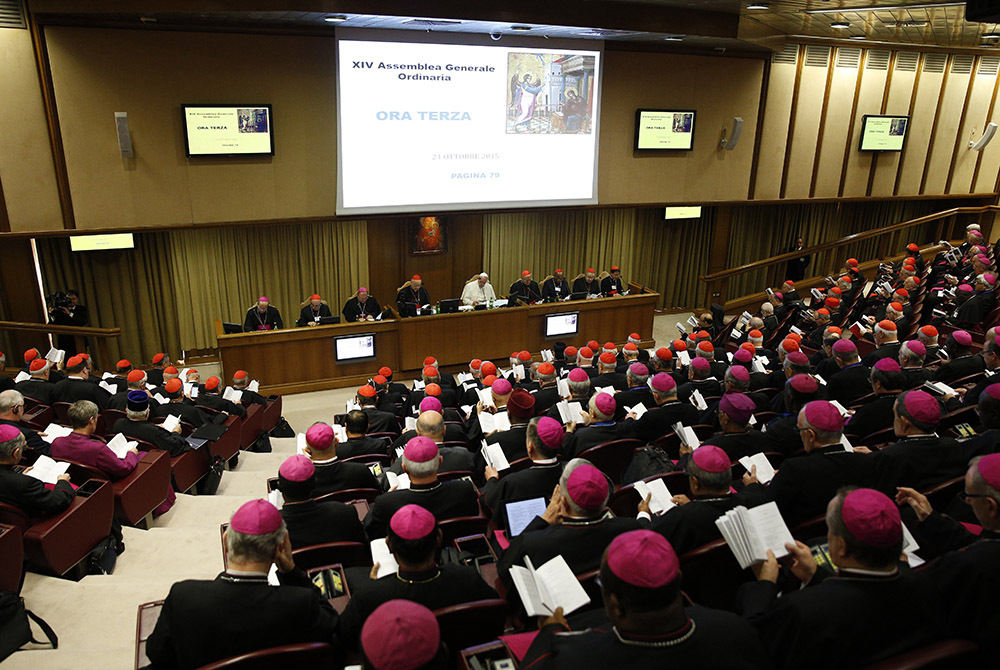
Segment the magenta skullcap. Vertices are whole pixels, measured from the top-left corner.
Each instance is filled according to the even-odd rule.
[[[258,298],[258,302],[269,302],[269,300],[267,296],[261,296]]]
[[[647,366],[641,363],[637,363],[630,364],[629,371],[635,376],[648,376],[649,370]]]
[[[0,442],[7,442],[14,439],[18,436],[22,434],[17,427],[9,424],[0,424]]]
[[[971,346],[972,342],[971,334],[964,330],[957,330],[952,333],[952,337],[954,338],[955,342],[962,346]]]
[[[984,265],[989,266],[992,264],[988,257],[984,254],[978,254],[976,257],[977,260]]]
[[[727,415],[732,420],[738,424],[743,425],[747,424],[756,408],[755,402],[746,395],[741,393],[734,393],[730,392],[723,395],[719,404],[719,409]]]
[[[804,408],[805,418],[812,427],[824,432],[842,432],[844,424],[844,418],[833,404],[824,400],[816,400],[806,404]]]
[[[328,449],[335,439],[334,432],[331,426],[325,423],[318,423],[311,426],[306,433],[306,441],[309,446],[322,450]]]
[[[509,381],[503,378],[498,378],[491,387],[493,394],[497,396],[502,396],[511,393],[512,387]]]
[[[872,368],[885,372],[897,372],[901,371],[901,367],[896,359],[887,357],[879,359]]]
[[[1000,400],[1000,383],[996,383],[990,385],[985,388],[984,392],[991,398],[996,400]]]
[[[937,400],[927,392],[921,391],[913,391],[906,394],[904,398],[904,406],[908,414],[915,420],[920,423],[927,424],[937,424],[940,420],[940,406]]]
[[[711,473],[721,473],[727,471],[731,466],[730,459],[724,450],[714,445],[707,444],[699,447],[692,452],[692,460],[701,470]]]
[[[814,393],[818,391],[818,382],[815,378],[808,374],[797,374],[790,378],[789,383],[794,390],[801,393]]]
[[[429,411],[442,412],[443,405],[437,397],[429,396],[425,396],[421,401],[419,407],[420,412],[425,412]]]
[[[733,356],[734,360],[744,364],[752,361],[753,356],[749,350],[741,348],[735,352]]]
[[[405,446],[403,455],[406,460],[416,463],[424,463],[438,457],[438,447],[434,441],[427,437],[422,436],[418,436],[408,440]]]
[[[595,397],[594,402],[596,409],[602,413],[609,416],[614,414],[616,410],[616,403],[614,398],[610,394],[604,393],[598,393]]]
[[[437,618],[426,606],[408,600],[397,599],[384,602],[369,615],[362,627],[360,639],[364,655],[375,670],[410,670],[423,667],[434,659],[440,649],[440,629]]]
[[[269,501],[262,499],[256,499],[243,504],[233,515],[230,522],[230,528],[236,532],[248,535],[263,535],[275,532],[281,527],[282,519],[280,511]]]
[[[748,382],[750,377],[749,372],[745,367],[739,366],[734,366],[729,369],[729,371],[733,377],[743,382]]]
[[[979,473],[987,484],[994,489],[1000,489],[1000,453],[994,453],[981,457],[977,463],[977,468]]]
[[[850,339],[840,339],[834,343],[832,348],[835,353],[844,354],[857,352],[857,347]]]
[[[926,356],[926,349],[925,345],[918,340],[906,341],[905,345],[908,350],[918,356]]]
[[[286,459],[279,468],[279,475],[286,480],[293,482],[304,482],[315,475],[315,467],[312,461],[304,455],[296,454]]]
[[[671,583],[678,577],[680,569],[678,558],[673,548],[663,535],[646,529],[640,529],[623,533],[615,538],[608,547],[606,559],[609,569],[620,579],[634,586],[645,588],[659,588]]]
[[[362,286],[358,288],[358,293],[363,292],[368,292],[368,290],[366,287]]]
[[[711,366],[707,358],[697,357],[692,359],[690,364],[692,368],[696,369],[701,371],[710,370]]]
[[[565,433],[563,425],[556,420],[546,416],[542,416],[538,421],[536,427],[539,438],[546,447],[551,450],[557,450],[561,449]]]
[[[801,366],[810,364],[808,356],[804,353],[800,351],[794,351],[787,354],[786,357],[787,360],[791,361],[792,364]]]
[[[586,510],[596,510],[603,506],[607,499],[609,492],[607,480],[600,470],[588,463],[584,463],[575,468],[567,479],[566,492],[570,499],[578,506]]]
[[[964,284],[960,284],[957,288],[959,291],[964,292],[970,293],[974,291],[973,287],[969,284],[963,283]]]
[[[589,379],[589,377],[586,372],[586,371],[581,368],[573,368],[569,373],[568,377],[569,381],[578,382],[585,381]]]
[[[676,382],[669,374],[661,372],[653,376],[651,384],[653,389],[662,392],[668,392],[676,388]]]
[[[399,537],[406,540],[416,540],[426,537],[435,530],[436,522],[434,515],[423,507],[415,504],[410,504],[402,507],[393,514],[390,521],[390,529]]]
[[[903,537],[902,524],[898,508],[894,502],[884,494],[872,489],[863,488],[851,491],[844,496],[841,513],[844,525],[851,535],[862,543],[876,548],[888,548],[900,543]]]

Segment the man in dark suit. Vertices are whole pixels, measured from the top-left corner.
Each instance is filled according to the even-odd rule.
[[[268,401],[265,397],[254,391],[248,389],[250,381],[247,371],[243,370],[237,370],[234,374],[232,381],[232,388],[241,392],[240,402],[243,406],[247,407],[252,404],[257,404],[266,407]]]
[[[570,287],[565,277],[562,269],[556,269],[552,277],[545,281],[542,286],[542,298],[548,302],[555,302],[564,299],[570,295]]]
[[[513,305],[518,299],[526,303],[531,303],[542,299],[541,291],[537,283],[532,278],[532,273],[528,269],[521,272],[521,278],[510,286],[509,291],[509,299]]]
[[[601,292],[605,297],[612,296],[620,296],[624,294],[626,287],[621,277],[621,272],[620,267],[615,265],[610,267],[609,276],[604,278],[601,282]]]
[[[78,354],[69,358],[66,363],[65,371],[68,375],[66,379],[58,382],[52,392],[52,401],[73,403],[79,400],[89,400],[94,403],[102,410],[107,408],[110,394],[98,385],[89,381],[90,362]]]
[[[352,489],[380,489],[376,477],[365,464],[341,461],[336,454],[337,441],[332,428],[328,423],[316,422],[306,432],[306,440],[305,455],[311,459],[314,465],[316,482],[313,495],[317,496],[337,491]]]
[[[169,356],[165,353],[160,352],[154,355],[152,359],[152,368],[146,371],[147,377],[147,383],[156,387],[162,386],[164,382],[164,369],[171,365]]]
[[[359,388],[356,400],[361,409],[368,417],[368,432],[377,433],[387,432],[394,433],[399,433],[399,423],[394,414],[378,410],[377,405],[378,401],[376,389],[368,384]]]
[[[501,479],[498,471],[489,465],[484,469],[485,484],[482,489],[488,509],[499,529],[507,528],[506,503],[542,497],[548,502],[554,487],[558,482],[562,471],[562,465],[557,458],[562,452],[565,430],[558,421],[549,417],[538,417],[531,420],[526,430],[526,450],[533,463],[530,467],[515,473],[508,473]]]
[[[624,419],[629,408],[642,404],[647,410],[657,406],[649,385],[649,369],[644,363],[632,362],[626,371],[626,389],[616,394],[615,398],[617,407],[615,416],[616,420]]]
[[[605,387],[612,386],[616,391],[624,391],[627,387],[626,375],[623,373],[616,372],[617,362],[615,355],[610,352],[602,352],[598,359],[598,374],[591,381],[593,387]]]
[[[903,543],[903,528],[897,506],[886,496],[869,488],[839,492],[828,505],[827,514],[829,556],[839,570],[835,575],[817,565],[808,546],[800,542],[785,545],[792,556],[791,572],[808,587],[787,592],[779,599],[777,579],[781,570],[773,554],[757,569],[758,581],[744,592],[743,614],[757,629],[777,669],[803,668],[821,658],[827,668],[863,667],[942,637],[940,608],[933,583],[924,575],[901,570],[898,563]],[[877,628],[869,624],[873,619],[881,622]]]
[[[279,311],[269,303],[269,299],[265,296],[261,296],[258,300],[256,304],[247,311],[243,328],[244,332],[268,331],[283,328],[283,322]]]
[[[120,411],[125,411],[127,407],[127,398],[129,391],[138,390],[146,391],[147,387],[147,376],[145,372],[141,370],[131,370],[126,377],[127,386],[124,388],[119,387],[119,392],[111,396],[108,403],[108,408]]]
[[[368,415],[360,410],[353,410],[347,413],[344,424],[348,439],[343,442],[339,442],[336,447],[336,454],[338,458],[343,459],[372,454],[383,455],[389,455],[388,440],[365,437],[368,432]]]
[[[534,406],[536,415],[543,415],[561,400],[558,389],[558,374],[554,365],[548,362],[543,362],[537,367],[536,374],[538,381],[538,390],[533,393],[535,401]]]
[[[426,305],[429,305],[431,301],[427,289],[422,286],[422,278],[418,275],[413,275],[407,286],[404,286],[397,294],[397,304],[400,317],[405,318],[416,315],[416,310]]]
[[[592,268],[587,268],[582,276],[574,280],[572,293],[585,293],[589,295],[598,295],[602,293],[600,283],[596,278],[596,271]]]
[[[933,376],[933,371],[923,367],[927,351],[925,345],[918,340],[912,340],[903,343],[900,348],[899,355],[899,363],[905,379],[903,389],[907,390],[920,387]]]
[[[296,323],[296,327],[310,327],[319,325],[320,319],[332,317],[332,313],[329,306],[324,302],[319,294],[313,294],[306,305],[301,308],[299,317]]]
[[[586,425],[580,427],[576,424],[570,424],[568,431],[572,434],[567,442],[566,453],[572,457],[578,457],[590,448],[619,439],[629,439],[634,437],[634,422],[630,421],[615,423],[614,418],[617,405],[614,397],[606,393],[598,393],[591,398],[588,406],[589,414],[586,420]]]
[[[898,327],[894,322],[883,319],[876,324],[873,333],[876,349],[866,356],[862,361],[865,366],[870,368],[881,358],[889,358],[898,359],[898,354],[900,346],[898,339]]]
[[[775,451],[786,455],[791,455],[803,448],[797,425],[797,416],[800,410],[808,403],[818,398],[819,392],[819,384],[813,376],[806,374],[798,374],[790,378],[786,383],[782,392],[784,413],[768,422],[762,429],[768,441],[768,447],[765,451]]]
[[[507,430],[497,432],[485,438],[487,444],[499,444],[503,450],[507,461],[511,462],[527,457],[526,440],[526,433],[529,422],[534,414],[534,396],[523,389],[515,389],[511,394],[507,403],[507,412],[511,427]]]
[[[15,384],[15,389],[24,396],[31,398],[44,405],[51,405],[53,392],[55,385],[49,381],[49,377],[52,366],[46,359],[37,358],[29,364],[31,378]]]
[[[678,401],[676,383],[672,376],[664,372],[660,372],[653,376],[651,383],[653,400],[656,405],[634,422],[635,437],[648,443],[674,431],[674,424],[679,422],[686,426],[694,425],[697,421],[698,411],[691,403]],[[634,420],[627,417],[626,422]]]
[[[378,317],[382,312],[381,307],[376,299],[370,295],[366,287],[361,286],[357,291],[357,295],[348,300],[343,307],[342,312],[346,322],[371,321]]]
[[[790,527],[804,522],[823,514],[830,499],[843,486],[872,486],[875,482],[874,463],[869,455],[847,452],[841,442],[844,427],[843,418],[837,409],[827,401],[817,400],[809,403],[797,414],[797,430],[807,455],[786,459],[767,488],[768,495],[776,504]]]
[[[856,345],[850,339],[841,339],[834,344],[833,349],[834,359],[840,370],[827,379],[827,397],[831,400],[835,400],[847,407],[868,393],[870,388],[870,369],[862,364],[859,357]]]
[[[876,362],[870,376],[870,387],[875,395],[875,399],[862,405],[856,409],[853,415],[844,427],[844,432],[850,435],[862,438],[878,431],[892,427],[894,419],[893,407],[897,396],[904,390],[905,378],[899,365],[894,359],[884,358]]]
[[[278,471],[278,487],[283,499],[281,515],[286,524],[293,549],[331,542],[356,542],[367,543],[367,539],[355,508],[345,503],[333,501],[317,501],[313,499],[316,481],[316,468],[308,457],[296,454],[283,462]]]
[[[718,407],[718,421],[722,432],[709,437],[705,443],[714,445],[723,449],[733,462],[744,456],[749,456],[766,451],[769,445],[766,436],[758,430],[750,428],[749,422],[756,408],[752,399],[745,394],[731,392],[723,395]]]
[[[14,470],[14,466],[20,462],[25,446],[25,439],[16,427],[0,423],[0,502],[17,507],[33,517],[48,517],[66,510],[72,502],[74,491],[68,474],[59,475],[56,484],[51,491],[38,479]]]
[[[0,392],[8,390],[13,390],[15,387],[15,383],[13,379],[3,374],[3,373],[6,368],[6,357],[4,353],[0,351]]]
[[[316,642],[335,643],[338,615],[302,569],[295,566],[289,534],[278,510],[266,500],[254,500],[245,504],[234,514],[224,535],[227,548],[227,569],[214,580],[186,580],[172,585],[154,629],[147,641],[146,652],[154,668],[196,668],[223,659],[262,649],[297,643]],[[276,587],[268,585],[268,571],[275,564],[280,585]]]
[[[711,375],[711,364],[707,359],[695,356],[691,360],[691,364],[688,370],[688,381],[678,387],[677,396],[683,402],[687,402],[695,390],[699,391],[703,398],[720,396],[722,392],[720,383],[715,379],[708,379]]]
[[[29,463],[33,463],[40,455],[50,455],[50,445],[35,431],[20,423],[24,414],[24,397],[14,389],[0,392],[0,425],[7,425],[15,428],[23,435],[26,441],[24,455]]]
[[[209,422],[210,418],[207,414],[193,404],[185,397],[183,384],[178,377],[165,382],[163,386],[163,394],[169,399],[168,403],[160,405],[156,408],[157,415],[165,417],[169,415],[174,415],[180,417],[182,421],[188,423],[197,428]]]
[[[811,259],[806,255],[802,255],[787,262],[786,275],[790,280],[799,281],[805,277],[805,271],[809,264]],[[795,241],[787,250],[787,252],[801,252],[804,248],[804,242],[802,237],[797,237]]]
[[[220,392],[223,391],[221,381],[216,375],[208,378],[204,386],[204,391],[198,395],[194,404],[208,407],[227,414],[231,416],[237,416],[242,417],[246,415],[246,408],[222,397]]]
[[[480,512],[477,490],[471,482],[462,480],[439,481],[437,474],[442,461],[437,445],[430,438],[419,436],[408,441],[400,464],[410,479],[409,489],[396,489],[377,497],[364,522],[369,538],[376,538],[385,536],[389,522],[396,511],[408,504],[417,504],[434,514],[437,521],[463,516],[477,516]]]
[[[151,444],[156,448],[168,452],[171,457],[177,457],[191,448],[187,441],[180,435],[181,427],[179,423],[172,433],[150,422],[150,399],[146,391],[130,391],[128,399],[126,417],[116,421],[112,430],[116,433],[121,432],[127,437],[142,440]]]
[[[949,355],[948,362],[939,368],[933,377],[933,381],[949,384],[954,381],[982,371],[986,368],[982,356],[972,354],[972,339],[970,334],[963,330],[953,331],[948,337],[943,350]]]

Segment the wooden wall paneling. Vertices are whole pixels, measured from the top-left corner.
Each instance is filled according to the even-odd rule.
[[[379,302],[381,306],[395,305],[396,290],[408,277],[405,273],[398,220],[394,218],[380,218],[367,220],[369,283],[368,287],[371,293]]]
[[[0,232],[10,232],[10,223],[7,209],[6,200],[4,195],[2,179],[0,179]]]
[[[758,142],[759,147],[753,198],[760,200],[772,200],[780,197],[783,168],[791,121],[794,114],[794,101],[799,65],[771,61],[761,132]]]
[[[34,265],[30,239],[9,239],[0,245],[0,299],[3,303],[3,313],[7,320],[34,323],[45,323],[47,318],[39,298],[40,292]],[[41,333],[9,332],[5,334],[13,349],[5,352],[8,366],[13,367],[20,367],[22,359],[21,353],[31,347],[48,348],[48,335]]]
[[[884,85],[881,96],[881,102],[879,108],[880,114],[884,114],[887,105],[892,78],[891,74],[894,70],[898,55],[898,51],[891,51],[888,65],[884,79]],[[867,196],[871,196],[874,185],[876,170],[878,163],[878,152],[871,155],[869,168],[868,179],[865,192]],[[860,136],[860,122],[859,120],[856,132],[856,136]]]
[[[992,77],[992,91],[990,95],[986,115],[983,124],[984,130],[988,123],[992,121],[994,112],[998,89],[1000,86],[1000,71]],[[971,181],[969,193],[975,192],[984,164],[984,151],[979,151],[976,157],[976,162]],[[985,59],[980,59],[980,68],[982,68]],[[1000,66],[1000,57],[997,57],[998,66]]]
[[[922,67],[922,59],[914,52],[898,52],[894,52],[886,84],[886,89],[880,114],[903,114],[911,116],[910,129],[912,133],[912,116],[915,103],[918,77]],[[870,182],[871,186],[868,195],[875,197],[888,197],[894,195],[899,181],[900,168],[908,146],[904,145],[903,152],[892,152],[879,155],[873,162],[874,174]]]
[[[810,189],[810,197],[838,197],[844,169],[844,147],[849,146],[852,136],[854,116],[860,91],[860,83],[865,64],[866,50],[840,47],[835,50],[834,66],[831,70],[823,114],[822,134],[819,140],[819,148],[813,167],[813,177]]]
[[[957,119],[954,145],[951,151],[951,159],[948,166],[948,177],[945,182],[944,193],[967,193],[972,182],[972,174],[976,168],[976,152],[969,149],[969,137],[976,128],[981,132],[984,125],[983,121],[989,101],[988,95],[993,91],[992,81],[984,81],[976,74],[979,68],[979,55],[972,59],[969,80],[965,88],[965,98],[962,104],[962,113]],[[978,88],[978,95],[973,94]]]
[[[941,54],[923,53],[921,57],[921,63],[911,102],[909,132],[900,161],[900,166],[893,195],[919,195],[925,164],[928,159],[932,140],[932,132],[938,106],[943,90],[943,82],[947,74],[948,58],[944,59],[944,72],[932,72],[928,70],[928,59],[937,60]]]
[[[808,198],[812,179],[811,169],[818,149],[818,136],[829,69],[833,67],[833,50],[828,47],[819,47],[807,44],[797,94],[795,116],[791,128],[791,140],[786,152],[786,168],[783,177],[784,186],[781,198]],[[809,65],[811,52],[820,64],[824,52],[826,53],[827,67]]]
[[[956,70],[965,59],[972,59],[972,56],[951,54],[949,58],[935,117],[930,147],[920,185],[920,193],[944,193],[960,119],[960,115],[965,103],[970,73],[965,74]]]
[[[987,151],[988,147],[982,151],[978,152],[977,163],[970,192],[986,192],[992,187],[995,193],[998,189],[998,182],[1000,182],[1000,150]],[[995,78],[992,94],[986,118],[986,123],[994,121],[998,91],[1000,87],[1000,73]]]
[[[793,85],[791,93],[791,102],[786,129],[785,141],[782,146],[783,150],[783,160],[781,167],[780,189],[777,198],[784,198],[786,193],[789,169],[793,147],[793,140],[796,121],[799,111],[799,99],[805,59],[805,46],[801,44],[799,48]]]
[[[456,237],[462,233],[453,225],[448,226],[447,252],[443,254],[410,254],[409,225],[418,215],[398,217],[401,246],[404,257],[405,274],[400,278],[400,283],[416,274],[420,276],[433,304],[440,300],[453,297],[451,293],[453,284],[453,270],[452,265],[455,252]]]
[[[860,130],[860,120],[859,107],[871,105],[872,91],[879,87],[876,82],[880,81],[884,83],[884,72],[879,70],[869,70],[868,65],[868,50],[864,50],[857,72],[854,94],[843,152],[843,158],[840,168],[840,176],[836,194],[841,198],[850,184],[850,192],[863,192],[868,185],[861,180],[864,174],[870,173],[874,157],[858,156],[856,139]]]
[[[747,199],[754,200],[761,145],[760,140],[764,125],[764,117],[767,101],[772,63],[769,59],[764,61],[760,92],[758,103],[758,112],[754,138],[751,166]]]
[[[452,246],[453,256],[452,264],[453,272],[450,297],[460,297],[467,279],[484,270],[482,266],[483,252],[483,214],[471,214],[449,217],[450,231],[453,235],[454,245]],[[549,268],[532,268],[536,280],[541,284],[543,278],[553,270]]]

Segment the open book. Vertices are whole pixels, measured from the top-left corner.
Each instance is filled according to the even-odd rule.
[[[129,450],[138,447],[138,442],[134,441],[130,441],[121,433],[119,433],[107,443],[108,448],[112,450],[119,459],[125,459]]]
[[[395,473],[390,471],[386,471],[386,477],[390,487],[390,489],[410,489],[410,480],[408,474],[404,473],[398,475]]]
[[[243,392],[232,387],[226,387],[226,388],[223,394],[223,398],[232,402],[235,404],[239,404],[242,399],[242,394]]]
[[[176,427],[180,425],[181,421],[180,417],[177,415],[169,414],[164,420],[161,425],[162,429],[172,432]]]
[[[511,566],[510,573],[522,601],[529,616],[549,616],[559,607],[563,607],[563,613],[568,614],[589,603],[590,599],[562,556],[558,555],[536,570],[533,567],[529,557],[525,557],[525,563],[527,567]]]
[[[743,465],[749,474],[752,467],[756,465],[756,476],[758,481],[763,484],[770,482],[774,477],[775,471],[765,455],[762,453],[758,453],[749,457],[745,456],[739,459],[739,463]]]
[[[46,484],[56,484],[58,476],[64,474],[68,469],[70,464],[67,462],[58,462],[45,455],[41,455],[26,474]]]
[[[495,407],[495,404],[493,400],[491,388],[487,387],[478,390],[479,397],[484,407]]]
[[[582,414],[583,410],[580,402],[571,402],[563,400],[556,404],[560,415],[560,420],[565,425],[572,424],[578,424],[583,422]]]
[[[768,548],[779,558],[789,554],[784,545],[794,541],[775,503],[771,502],[749,509],[740,505],[717,519],[716,524],[737,560],[741,568],[746,568],[755,563],[766,561]]]
[[[399,567],[398,563],[390,552],[387,545],[385,538],[379,538],[371,541],[370,545],[373,562],[379,564],[379,569],[377,574],[377,578],[381,578],[388,575],[393,575],[398,571]]]
[[[663,479],[655,479],[648,482],[640,481],[635,482],[634,487],[644,501],[647,496],[651,496],[649,505],[651,513],[655,515],[661,514],[676,506],[672,501],[672,495],[668,489]]]
[[[480,425],[484,434],[488,434],[494,431],[505,431],[510,430],[510,423],[508,415],[505,411],[492,414],[486,411],[484,411],[478,415]]]
[[[940,395],[956,395],[956,391],[951,387],[941,382],[926,381],[923,385],[930,390]]]
[[[57,438],[67,436],[72,433],[72,428],[67,427],[52,423],[50,423],[44,431],[43,439],[50,444]]]
[[[698,410],[703,411],[707,410],[708,407],[706,402],[699,390],[696,389],[692,391],[689,400]]]
[[[674,433],[681,439],[683,445],[693,450],[700,446],[700,441],[692,428],[678,422],[673,424]]]
[[[488,444],[484,439],[483,441],[482,454],[487,464],[499,472],[510,468],[510,466],[502,447],[499,443]]]

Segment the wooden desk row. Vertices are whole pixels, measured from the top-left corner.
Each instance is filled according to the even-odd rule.
[[[475,357],[489,359],[504,367],[511,352],[527,349],[535,354],[559,341],[579,347],[591,339],[615,342],[620,348],[634,331],[642,337],[642,346],[652,346],[653,315],[660,296],[656,292],[636,295],[448,314],[375,322],[351,323],[227,335],[222,333],[221,321],[216,322],[218,347],[221,355],[224,375],[229,376],[238,369],[244,369],[261,382],[262,392],[283,394],[359,385],[377,373],[379,366],[391,367],[396,378],[419,376],[425,356],[434,355],[443,369],[464,367]],[[336,363],[334,353],[334,337],[364,333],[374,333],[376,360],[350,363]],[[545,338],[545,316],[564,312],[579,312],[578,336]]]

